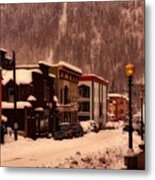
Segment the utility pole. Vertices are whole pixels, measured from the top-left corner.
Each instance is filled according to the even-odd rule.
[[[12,52],[13,56],[13,78],[14,92],[14,118],[13,116],[14,120],[14,139],[15,141],[18,140],[18,131],[17,133],[18,129],[18,124],[16,119],[17,105],[17,97],[16,93],[17,95],[16,90],[16,62],[15,51]]]

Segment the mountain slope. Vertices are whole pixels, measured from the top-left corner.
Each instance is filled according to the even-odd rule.
[[[133,62],[136,66],[137,70],[135,76],[135,81],[142,81],[144,74],[144,0],[135,0],[137,1],[123,2],[98,2],[76,3],[57,3],[35,4],[13,4],[15,5],[6,4],[0,5],[1,9],[0,13],[1,17],[0,21],[1,25],[0,42],[0,46],[11,51],[13,48],[17,53],[17,64],[28,64],[36,63],[40,60],[46,60],[52,63],[57,62],[60,60],[66,61],[78,66],[86,73],[95,73],[102,76],[110,81],[111,90],[116,91],[122,91],[126,84],[126,78],[124,74],[124,67],[127,62]]]

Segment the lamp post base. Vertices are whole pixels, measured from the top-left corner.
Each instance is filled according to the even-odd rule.
[[[132,170],[137,169],[137,154],[133,151],[134,150],[129,148],[127,152],[127,156],[126,154],[124,158],[125,164],[127,168],[128,169]]]

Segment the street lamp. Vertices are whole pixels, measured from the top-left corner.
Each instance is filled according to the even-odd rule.
[[[133,130],[132,123],[132,80],[135,70],[135,66],[132,64],[130,63],[125,66],[125,71],[126,75],[128,78],[128,84],[129,92],[128,90],[129,98],[129,149],[132,149],[133,147],[133,141],[132,134]]]

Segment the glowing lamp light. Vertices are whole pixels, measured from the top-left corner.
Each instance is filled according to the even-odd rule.
[[[134,74],[135,70],[135,66],[134,65],[129,63],[129,65],[128,63],[125,67],[126,76],[128,77],[132,77]]]

